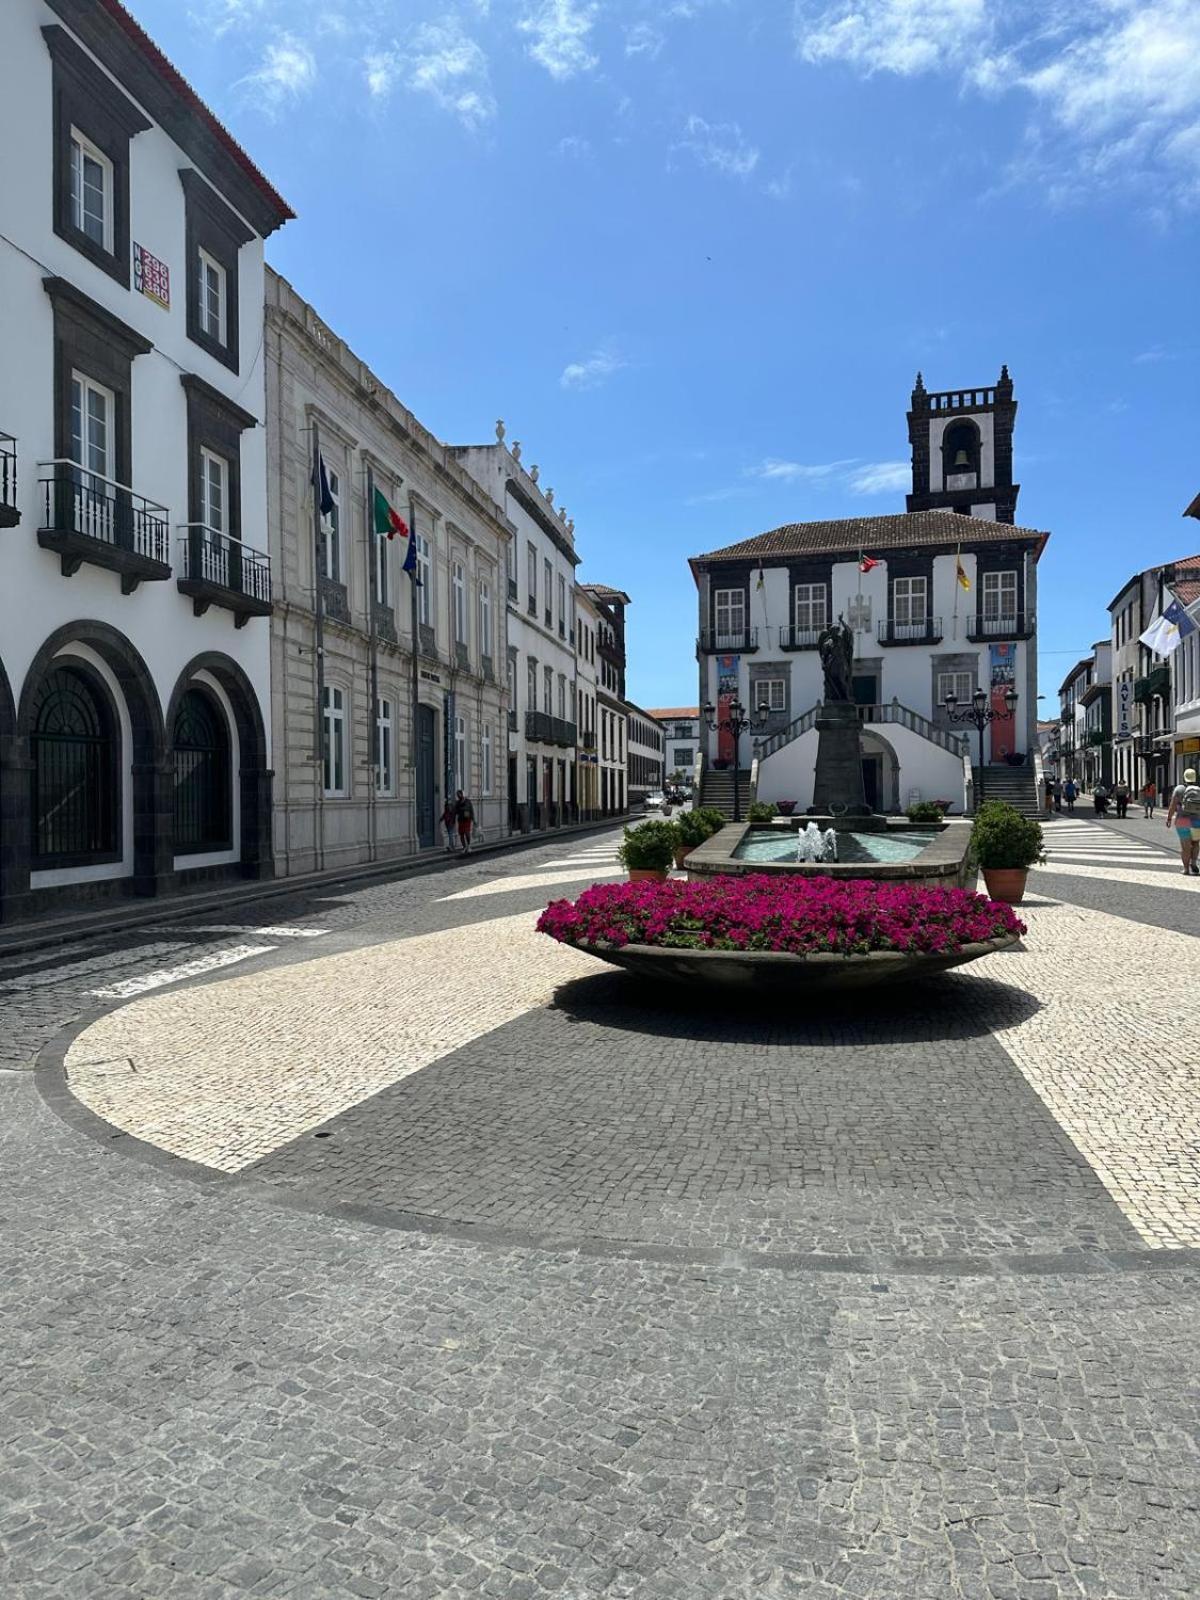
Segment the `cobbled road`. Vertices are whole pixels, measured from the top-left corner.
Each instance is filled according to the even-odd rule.
[[[616,876],[615,835],[574,838],[404,881],[273,898],[232,912],[0,962],[0,1587],[4,1600],[222,1600],[236,1596],[686,1600],[1062,1600],[1200,1596],[1200,1270],[1200,1092],[1194,1054],[1200,883],[1179,873],[1163,840],[1075,816],[1047,825],[1048,864],[1032,878],[1026,950],[852,1008],[735,1009],[703,997],[650,992],[531,931],[546,900]]]

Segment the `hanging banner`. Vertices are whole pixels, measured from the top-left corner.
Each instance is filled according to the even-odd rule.
[[[1015,685],[1016,646],[1010,642],[990,644],[990,709],[997,714],[991,725],[991,758],[993,762],[1002,761],[1016,749],[1016,717],[1009,717],[1005,700],[1006,692]]]
[[[1117,686],[1117,729],[1116,736],[1118,740],[1126,740],[1132,738],[1132,723],[1134,702],[1133,693],[1133,680],[1125,677]]]
[[[718,722],[723,725],[730,718],[732,702],[738,698],[738,683],[740,667],[740,654],[723,654],[717,656],[717,692]],[[734,743],[732,735],[727,727],[721,726],[718,732],[718,760],[732,762],[734,753]]]

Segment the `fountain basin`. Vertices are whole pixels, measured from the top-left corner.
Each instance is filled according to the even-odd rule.
[[[963,820],[945,820],[941,825],[913,824],[904,819],[872,817],[870,827],[861,827],[859,818],[838,828],[839,862],[797,862],[796,821],[816,820],[823,830],[833,819],[791,819],[785,824],[752,825],[743,823],[729,824],[688,856],[686,866],[689,877],[734,874],[792,874],[899,881],[918,881],[928,886],[975,888],[977,872],[970,856],[971,823]]]

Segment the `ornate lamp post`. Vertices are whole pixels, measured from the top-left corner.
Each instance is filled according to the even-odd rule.
[[[950,721],[956,723],[967,723],[977,728],[979,743],[979,792],[977,804],[982,804],[984,797],[984,771],[983,732],[985,727],[996,720],[1013,720],[1018,700],[1018,693],[1011,686],[1004,695],[1005,711],[989,708],[986,691],[981,687],[975,690],[970,704],[962,711],[957,710],[957,697],[952,691],[945,697],[944,707]]]
[[[764,704],[759,706],[756,713],[752,715],[736,696],[730,703],[728,715],[722,718],[716,716],[716,707],[709,701],[702,709],[709,731],[725,731],[731,733],[733,744],[734,823],[740,821],[740,801],[738,780],[740,768],[739,761],[739,745],[741,733],[749,729],[763,726],[769,714],[769,707]]]

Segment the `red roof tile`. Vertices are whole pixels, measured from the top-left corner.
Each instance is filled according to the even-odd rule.
[[[807,554],[865,553],[873,556],[889,550],[919,547],[953,548],[959,544],[1001,543],[1016,540],[1036,540],[1038,555],[1050,535],[1046,532],[943,511],[916,512],[788,524],[692,559],[702,561]]]

